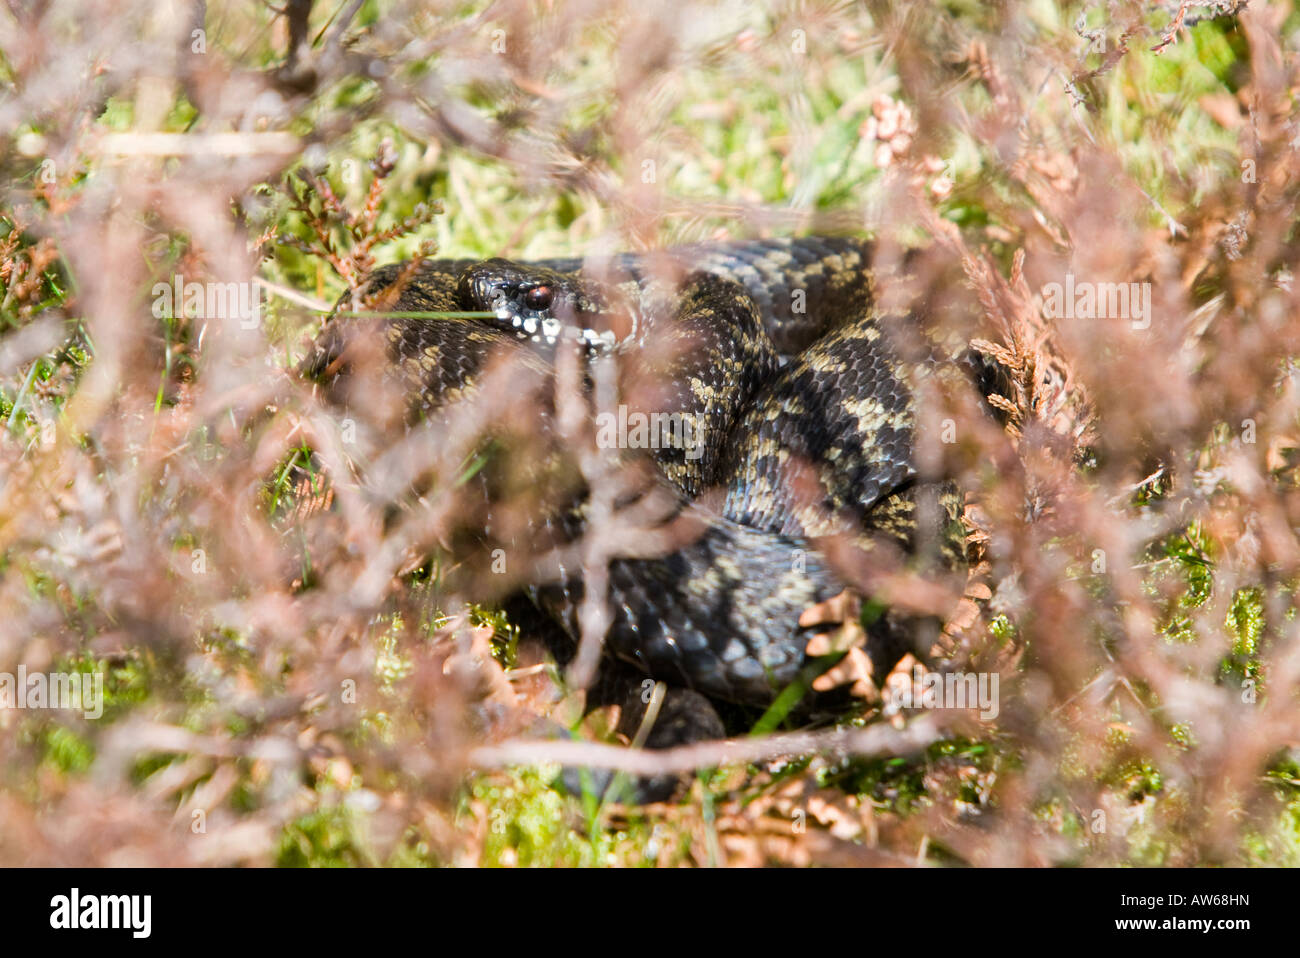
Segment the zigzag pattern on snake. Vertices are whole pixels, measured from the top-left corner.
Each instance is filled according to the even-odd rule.
[[[664,557],[615,559],[610,565],[608,598],[614,619],[605,639],[607,652],[651,677],[718,699],[761,706],[771,703],[809,662],[800,615],[843,591],[846,585],[817,547],[827,536],[846,538],[868,551],[885,543],[914,555],[926,540],[939,568],[959,569],[965,558],[960,496],[949,482],[922,480],[915,463],[915,380],[957,368],[952,350],[905,354],[893,332],[915,333],[915,315],[879,308],[879,285],[892,279],[872,270],[872,245],[856,238],[809,237],[677,248],[658,254],[624,254],[602,261],[431,260],[420,264],[384,306],[397,312],[487,311],[492,317],[477,320],[401,317],[385,321],[384,348],[414,417],[438,417],[452,402],[472,398],[492,355],[508,351],[545,376],[564,341],[579,340],[586,358],[617,356],[619,400],[633,412],[679,417],[649,456],[682,507],[703,517],[699,538]],[[328,383],[347,378],[347,338],[366,326],[337,317],[327,324],[301,370]],[[567,568],[552,582],[537,583],[531,595],[573,635],[583,586],[578,569]],[[867,650],[881,677],[912,642],[906,620],[886,613],[870,626]],[[569,539],[581,533],[585,519],[581,497],[564,514],[539,517],[539,523]],[[393,285],[404,266],[377,269],[365,290],[372,295]],[[917,516],[938,517],[927,529]],[[639,455],[623,448],[612,456]]]

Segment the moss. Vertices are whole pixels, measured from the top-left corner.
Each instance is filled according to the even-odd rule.
[[[490,866],[554,867],[588,867],[614,864],[631,865],[647,864],[646,847],[654,836],[656,853],[665,833],[662,827],[656,837],[653,825],[640,819],[613,830],[604,826],[598,809],[584,809],[579,801],[556,791],[549,776],[536,770],[523,770],[472,782],[461,805],[458,817],[478,814],[473,809],[487,810],[485,837],[481,863]]]
[[[282,831],[275,858],[278,867],[345,867],[372,864],[358,846],[351,814],[340,807],[314,811],[293,821]]]

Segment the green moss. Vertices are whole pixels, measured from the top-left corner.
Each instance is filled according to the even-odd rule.
[[[548,775],[536,770],[519,770],[504,778],[481,779],[471,784],[458,815],[470,815],[470,801],[476,801],[488,809],[487,835],[481,863],[489,866],[560,867],[588,867],[614,864],[635,865],[648,863],[646,848],[653,838],[662,842],[662,828],[657,837],[651,824],[640,819],[617,829],[604,828],[598,813],[583,809],[580,802],[555,790]]]
[[[340,807],[316,810],[297,819],[283,829],[278,845],[275,861],[278,867],[348,867],[374,864],[359,846],[352,814]]]
[[[1260,641],[1264,628],[1264,612],[1261,589],[1253,588],[1246,588],[1236,591],[1227,616],[1227,624],[1235,639],[1233,650],[1235,656],[1256,656],[1260,649]]]
[[[966,763],[984,772],[995,766],[1000,758],[988,743],[957,738],[934,743],[920,756],[909,758],[849,759],[821,771],[818,777],[819,785],[836,787],[870,800],[883,809],[905,816],[932,800],[926,781],[933,765],[941,761]],[[957,800],[977,805],[982,801],[965,783],[958,787]]]
[[[94,758],[94,748],[90,741],[84,736],[65,725],[51,722],[40,737],[44,754],[42,760],[51,764],[63,772],[73,774],[83,772],[88,769]]]

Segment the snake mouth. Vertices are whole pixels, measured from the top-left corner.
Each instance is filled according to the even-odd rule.
[[[520,339],[553,350],[567,333],[592,351],[613,350],[622,338],[618,331],[626,322],[620,323],[617,316],[594,301],[590,301],[549,275],[500,258],[469,266],[458,279],[458,297],[466,309],[491,313],[494,317],[487,322],[506,332],[512,332]],[[547,289],[548,309],[530,308],[528,297],[540,288]],[[549,297],[558,290],[553,301]]]

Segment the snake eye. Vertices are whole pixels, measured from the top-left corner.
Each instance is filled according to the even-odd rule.
[[[553,291],[551,287],[544,285],[539,285],[528,289],[524,295],[524,303],[529,309],[540,312],[546,310],[551,306],[553,298]]]

